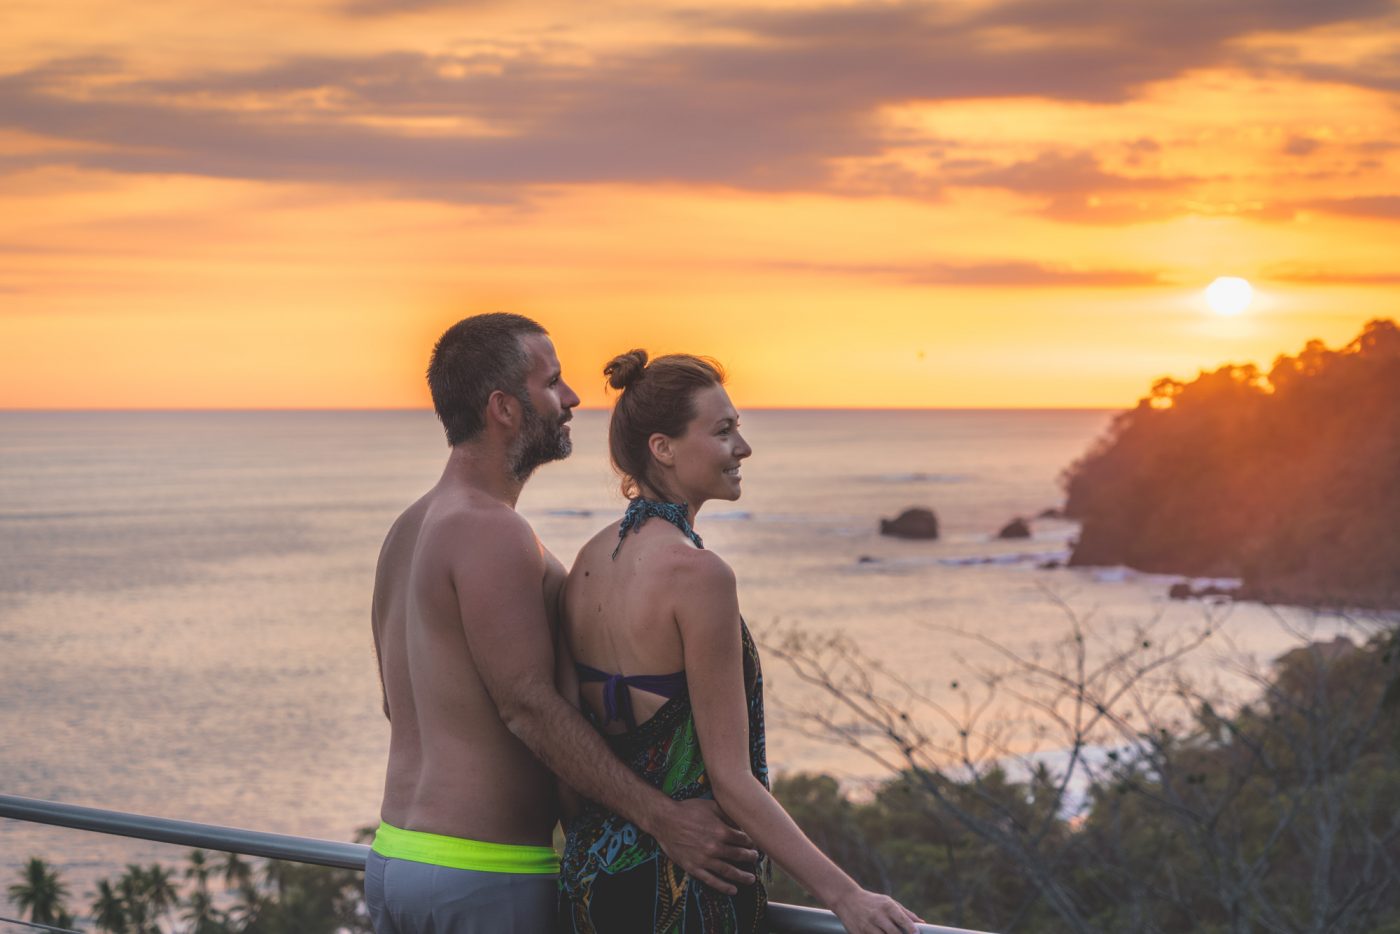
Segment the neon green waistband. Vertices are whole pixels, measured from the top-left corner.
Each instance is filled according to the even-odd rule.
[[[551,847],[487,842],[398,828],[381,821],[372,844],[372,850],[384,857],[424,863],[450,868],[488,872],[518,874],[558,874],[560,861]]]

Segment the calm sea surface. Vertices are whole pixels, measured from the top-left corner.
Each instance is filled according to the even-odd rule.
[[[424,412],[0,413],[0,792],[340,840],[376,820],[389,729],[381,714],[368,617],[373,568],[382,536],[397,513],[437,479],[446,451],[436,420]],[[1116,571],[1049,570],[1039,565],[1064,552],[1073,524],[1042,519],[1029,541],[997,542],[995,532],[1014,516],[1032,516],[1062,500],[1055,478],[1106,427],[1112,413],[1092,411],[753,412],[743,418],[755,455],[745,466],[744,498],[703,510],[697,529],[736,569],[745,616],[762,640],[786,627],[848,635],[892,671],[939,697],[980,651],[937,630],[955,626],[1023,646],[1064,632],[1065,616],[1050,595],[1112,627],[1163,615],[1163,625],[1195,625],[1200,606],[1165,601],[1166,580]],[[542,467],[525,491],[519,509],[566,565],[589,535],[619,517],[623,503],[605,457],[606,413],[581,411],[574,422],[575,453],[567,462]],[[0,881],[8,882],[32,853],[61,866],[81,906],[93,880],[135,860],[179,860],[183,849],[0,820]],[[825,769],[855,782],[880,770],[852,752],[808,737],[792,727],[790,710],[817,702],[780,662],[771,658],[765,668],[771,702],[770,757],[777,770]],[[1259,607],[1238,606],[1228,620],[1238,646],[1269,658],[1294,639]],[[937,543],[880,538],[876,521],[914,504],[933,507],[945,532]]]

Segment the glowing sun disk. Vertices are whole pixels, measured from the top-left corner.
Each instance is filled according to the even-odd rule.
[[[1237,277],[1218,277],[1204,290],[1207,303],[1216,314],[1228,316],[1240,314],[1250,305],[1253,297],[1253,289],[1247,280]]]

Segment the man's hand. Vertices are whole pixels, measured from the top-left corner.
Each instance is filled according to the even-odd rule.
[[[665,808],[656,823],[653,833],[664,852],[689,875],[725,894],[736,894],[738,885],[749,885],[755,881],[755,875],[740,866],[754,866],[759,856],[747,834],[728,823],[716,802],[706,799],[690,799]]]

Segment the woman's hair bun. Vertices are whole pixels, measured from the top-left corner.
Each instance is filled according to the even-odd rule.
[[[637,380],[645,370],[648,359],[648,353],[642,349],[634,349],[628,352],[614,357],[605,367],[603,372],[608,378],[609,385],[615,390],[622,390]]]

